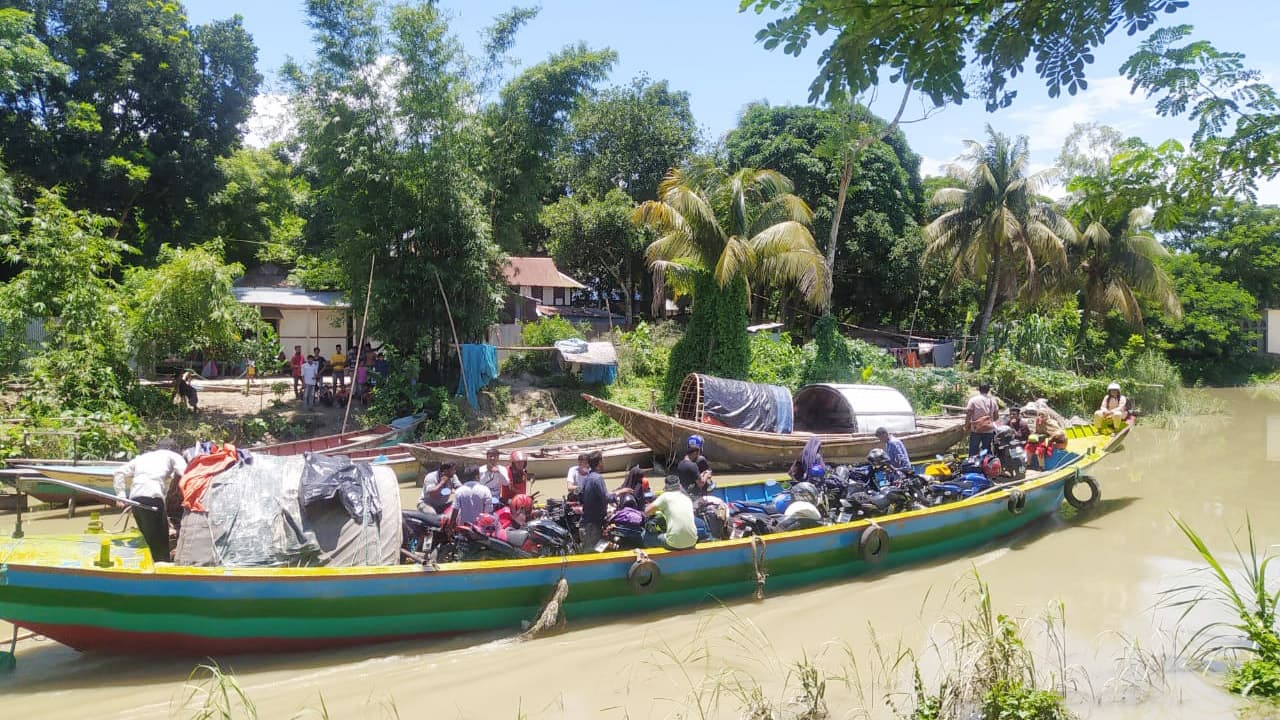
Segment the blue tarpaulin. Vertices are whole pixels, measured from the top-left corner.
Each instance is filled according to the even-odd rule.
[[[612,384],[616,381],[617,373],[617,365],[584,365],[581,366],[581,377],[584,382],[592,384],[601,384],[608,385]]]
[[[463,344],[459,348],[464,377],[460,379],[457,395],[466,395],[468,402],[473,408],[478,407],[477,392],[498,376],[497,347],[485,344]]]

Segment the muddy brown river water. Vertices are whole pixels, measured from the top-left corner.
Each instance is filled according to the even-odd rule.
[[[872,634],[884,649],[910,648],[925,658],[926,673],[938,664],[929,653],[930,639],[945,634],[941,621],[969,611],[959,593],[974,569],[989,583],[997,610],[1030,619],[1060,602],[1065,614],[1066,663],[1078,689],[1071,694],[1073,708],[1086,718],[1231,717],[1241,705],[1207,678],[1167,661],[1162,680],[1139,697],[1114,698],[1135,668],[1115,662],[1129,637],[1159,658],[1171,653],[1175,617],[1155,608],[1160,591],[1184,580],[1198,559],[1171,519],[1171,512],[1189,521],[1216,551],[1228,555],[1249,514],[1260,545],[1280,545],[1280,391],[1228,390],[1210,393],[1225,413],[1184,419],[1176,430],[1139,426],[1121,451],[1094,468],[1105,497],[1100,509],[1084,515],[1061,514],[1026,532],[966,555],[875,577],[719,605],[589,623],[570,621],[562,634],[517,644],[505,636],[473,636],[446,643],[404,643],[333,652],[222,659],[264,718],[318,717],[322,702],[330,717],[535,718],[613,718],[740,717],[740,703],[719,678],[749,679],[771,697],[792,696],[795,682],[785,685],[788,664],[806,657],[833,676],[826,685],[831,717],[888,717]],[[17,671],[0,678],[0,718],[188,718],[186,681],[197,659],[179,661],[83,655],[49,641],[19,642]],[[32,533],[82,528],[85,518],[42,520],[27,525]],[[1028,642],[1039,651],[1051,649],[1041,632],[1031,631]],[[848,657],[856,661],[861,680],[841,681],[836,676],[851,676]],[[0,534],[12,531],[12,516],[1,516]],[[0,622],[0,638],[10,630]]]

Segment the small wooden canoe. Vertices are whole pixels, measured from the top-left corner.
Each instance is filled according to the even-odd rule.
[[[424,413],[394,420],[390,423],[363,430],[358,430],[313,438],[246,448],[252,453],[277,456],[297,455],[309,452],[316,452],[326,454],[343,454],[355,450],[393,445],[406,437],[427,417]]]
[[[704,454],[715,469],[740,469],[785,470],[799,455],[810,437],[820,438],[822,455],[828,463],[847,464],[864,462],[867,452],[880,444],[872,433],[840,433],[824,434],[803,432],[779,433],[743,430],[688,420],[626,407],[584,393],[583,398],[622,426],[627,433],[649,446],[658,460],[670,462],[684,454],[688,436],[697,434],[704,438]],[[896,433],[912,457],[925,457],[946,451],[965,437],[962,417],[933,416],[916,418],[917,432]]]
[[[526,456],[528,470],[540,478],[564,476],[570,467],[576,464],[578,455],[585,452],[600,451],[603,459],[603,472],[622,472],[634,465],[645,467],[651,466],[651,452],[647,446],[621,438],[610,439],[519,448]],[[450,461],[460,466],[471,465],[482,465],[486,460],[486,454],[489,448],[482,445],[450,448],[422,448],[416,444],[405,444],[401,446],[419,458],[425,467],[433,466],[441,462]],[[500,453],[500,461],[504,464],[509,463],[511,448]]]

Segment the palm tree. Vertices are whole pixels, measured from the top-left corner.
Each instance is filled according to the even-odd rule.
[[[952,264],[953,280],[967,277],[984,279],[984,303],[974,330],[979,337],[983,337],[999,304],[1019,296],[1034,298],[1044,289],[1043,276],[1067,269],[1065,241],[1074,235],[1073,227],[1036,194],[1052,176],[1051,171],[1028,173],[1029,154],[1026,136],[1012,140],[987,126],[987,142],[966,141],[967,150],[960,158],[963,164],[948,165],[947,174],[965,184],[963,188],[940,188],[929,201],[947,210],[924,229],[928,255],[943,256]],[[981,363],[980,355],[975,358],[975,367]]]
[[[1085,195],[1069,210],[1080,228],[1068,249],[1074,276],[1078,284],[1081,315],[1077,346],[1083,349],[1089,324],[1113,310],[1119,312],[1128,322],[1140,328],[1144,318],[1137,296],[1145,295],[1156,301],[1173,317],[1181,317],[1181,304],[1167,274],[1157,261],[1169,254],[1151,232],[1152,211],[1147,208],[1126,208],[1109,199],[1109,195]]]
[[[633,222],[650,227],[660,236],[647,248],[647,259],[656,273],[675,275],[694,287],[693,317],[683,338],[673,350],[667,376],[668,397],[672,396],[686,373],[700,370],[727,377],[745,378],[751,356],[746,329],[750,294],[753,284],[759,289],[771,284],[784,284],[794,288],[805,301],[821,310],[829,300],[831,275],[808,227],[813,213],[804,201],[793,194],[791,181],[775,171],[745,168],[730,174],[705,161],[686,169],[672,169],[659,186],[659,199],[641,204],[633,213]]]

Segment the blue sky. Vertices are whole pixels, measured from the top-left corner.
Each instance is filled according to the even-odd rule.
[[[765,50],[753,38],[767,18],[751,13],[737,13],[737,0],[647,0],[643,3],[614,0],[543,0],[540,15],[521,32],[513,54],[526,67],[569,43],[584,41],[592,47],[610,47],[620,54],[610,82],[621,84],[642,73],[690,93],[693,113],[710,140],[733,128],[744,105],[764,99],[775,105],[805,103],[821,43],[799,58]],[[1129,94],[1129,84],[1117,72],[1143,35],[1131,38],[1121,32],[1110,37],[1089,70],[1090,89],[1074,97],[1049,98],[1036,77],[1025,75],[1013,82],[1020,95],[1011,108],[988,114],[979,101],[948,107],[924,121],[903,127],[914,149],[924,157],[924,172],[935,173],[961,151],[963,139],[981,139],[987,122],[1003,133],[1029,135],[1035,166],[1050,166],[1073,122],[1098,121],[1153,142],[1172,137],[1185,139],[1191,132],[1188,122],[1157,117],[1150,100]],[[1275,3],[1261,0],[1192,0],[1189,8],[1162,19],[1162,24],[1188,23],[1196,27],[1195,37],[1209,40],[1221,49],[1245,52],[1249,65],[1262,69],[1273,83],[1280,79],[1280,19]],[[287,57],[305,60],[311,57],[311,39],[300,0],[187,0],[188,15],[195,24],[240,13],[259,46],[259,68],[268,78],[268,93],[276,72]],[[441,0],[456,34],[473,53],[480,49],[480,30],[514,3],[509,0]],[[886,86],[873,108],[883,115],[891,115],[901,94]],[[1280,203],[1280,182],[1263,189],[1261,200]],[[268,95],[261,104],[265,116],[278,106]],[[919,117],[922,107],[913,103],[904,117]]]

